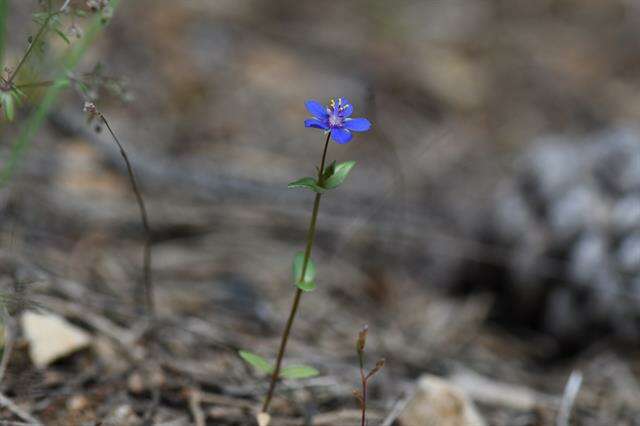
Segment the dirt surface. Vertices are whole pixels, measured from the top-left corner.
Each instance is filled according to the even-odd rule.
[[[347,184],[323,197],[313,257],[318,267],[318,290],[304,296],[286,356],[287,363],[308,363],[321,370],[320,377],[281,384],[274,401],[272,425],[357,425],[361,421],[351,390],[359,385],[355,341],[360,326],[369,324],[368,360],[386,357],[387,365],[371,384],[369,425],[399,425],[395,412],[411,397],[416,381],[425,373],[446,377],[466,389],[489,425],[555,425],[566,382],[574,370],[584,379],[572,410],[571,425],[640,425],[640,360],[637,347],[608,338],[585,342],[578,353],[551,336],[507,322],[494,322],[492,284],[479,274],[473,291],[459,297],[447,291],[460,275],[460,265],[469,260],[498,266],[510,263],[510,251],[494,251],[472,233],[500,185],[517,167],[515,160],[533,138],[550,133],[582,135],[638,120],[640,9],[634,1],[398,1],[295,2],[123,0],[108,28],[81,66],[88,71],[100,60],[107,75],[126,80],[131,96],[128,102],[103,90],[97,104],[129,152],[148,208],[153,235],[153,269],[159,325],[150,334],[140,302],[144,233],[119,153],[104,128],[100,133],[86,123],[80,96],[68,91],[48,120],[11,184],[0,191],[0,283],[15,304],[10,310],[16,323],[23,309],[56,313],[90,334],[91,345],[41,369],[31,363],[24,335],[17,340],[0,392],[17,406],[1,401],[0,420],[29,423],[24,413],[48,425],[194,424],[203,417],[211,425],[252,425],[268,382],[240,360],[237,349],[248,349],[273,360],[293,294],[289,271],[293,253],[302,249],[313,200],[311,192],[285,189],[288,182],[313,173],[322,149],[322,132],[303,128],[304,100],[344,96],[356,106],[355,116],[369,117],[374,129],[344,146],[330,145],[329,159],[358,161]],[[18,58],[32,6],[26,2],[12,9],[9,58]],[[515,385],[533,401],[524,406],[511,403],[506,390],[486,384]],[[2,141],[11,141],[16,130],[3,122]]]

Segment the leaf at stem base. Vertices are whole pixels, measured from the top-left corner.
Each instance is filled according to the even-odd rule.
[[[280,377],[286,379],[301,379],[314,377],[319,375],[319,371],[311,366],[301,365],[291,365],[282,369],[280,373]]]

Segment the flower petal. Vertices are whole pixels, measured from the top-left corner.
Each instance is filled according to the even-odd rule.
[[[326,118],[328,115],[326,109],[323,105],[318,102],[314,100],[308,100],[305,104],[306,107],[309,112],[314,116],[318,118]]]
[[[353,105],[347,101],[346,105],[345,103],[344,105],[345,100],[343,98],[343,102],[344,108],[341,114],[344,117],[350,117],[353,112]]]
[[[349,142],[353,137],[353,135],[349,130],[341,128],[333,128],[331,131],[331,138],[336,142],[339,144],[345,144]]]
[[[316,128],[324,130],[328,130],[328,125],[327,125],[320,120],[316,118],[312,118],[314,119],[306,119],[304,123],[306,128],[313,127],[311,128]]]
[[[356,118],[354,119],[346,119],[344,122],[344,126],[345,128],[353,131],[362,132],[369,130],[371,127],[370,121],[364,118]]]

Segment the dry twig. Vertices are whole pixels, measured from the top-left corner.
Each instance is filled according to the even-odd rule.
[[[43,426],[43,424],[37,419],[29,413],[24,410],[18,406],[10,399],[4,395],[5,394],[0,393],[0,405],[6,408],[19,417],[23,420],[27,422],[31,425]]]
[[[200,391],[196,389],[191,389],[189,392],[189,406],[196,426],[205,426],[206,422],[204,413],[201,406],[202,399]]]
[[[565,387],[558,415],[556,421],[556,426],[568,426],[572,409],[581,386],[583,377],[581,372],[577,371],[573,371],[570,376]]]

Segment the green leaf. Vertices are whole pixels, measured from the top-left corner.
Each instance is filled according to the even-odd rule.
[[[299,289],[305,292],[309,292],[315,290],[316,286],[315,282],[309,281],[306,281],[302,282],[298,282],[296,285]]]
[[[55,84],[48,88],[39,104],[24,123],[16,140],[10,151],[9,156],[3,163],[0,173],[0,188],[4,187],[14,175],[30,146],[31,142],[46,119],[48,113],[53,107],[62,89],[61,85]],[[86,29],[85,35],[79,42],[74,44],[61,59],[54,81],[67,80],[67,75],[75,69],[87,50],[97,37],[104,27],[100,17],[95,17]],[[114,11],[121,0],[110,0],[110,5]]]
[[[8,121],[13,121],[15,117],[15,109],[14,100],[11,94],[7,92],[3,92],[0,99],[5,116]]]
[[[307,378],[314,377],[319,375],[319,371],[312,367],[304,365],[290,365],[292,366],[285,367],[281,370],[280,377],[287,379],[302,379]]]
[[[85,83],[81,81],[77,81],[77,86],[81,92],[85,95],[88,95],[89,91],[89,88],[86,83]]]
[[[322,175],[323,179],[323,181],[326,181],[330,176],[334,174],[335,170],[336,163],[335,160],[328,166],[326,167],[325,168]]]
[[[26,94],[20,89],[16,87],[13,87],[11,90],[11,94],[12,96],[18,104],[19,105],[21,104],[21,100],[24,98],[26,98]]]
[[[273,368],[267,360],[258,355],[244,350],[240,350],[239,353],[240,357],[246,362],[255,368],[262,373],[269,374],[273,372]]]
[[[353,167],[355,166],[355,161],[349,161],[340,163],[335,166],[335,170],[332,175],[327,178],[323,183],[323,187],[326,189],[332,189],[337,187],[341,185],[344,181]]]
[[[57,80],[53,83],[52,87],[54,87],[61,90],[66,88],[70,85],[70,81],[69,80],[65,78],[62,78]]]
[[[54,28],[54,32],[68,44],[68,45],[71,44],[71,43],[65,33],[60,30],[56,28],[55,30]]]
[[[325,189],[319,186],[314,178],[310,177],[305,177],[288,184],[288,188],[306,188],[311,190],[317,193],[321,193],[325,192]]]
[[[302,274],[304,259],[304,252],[297,252],[294,258],[293,265],[293,279],[296,284],[301,283],[313,283],[316,273],[316,268],[314,263],[309,257],[306,270],[304,278],[303,280]]]

